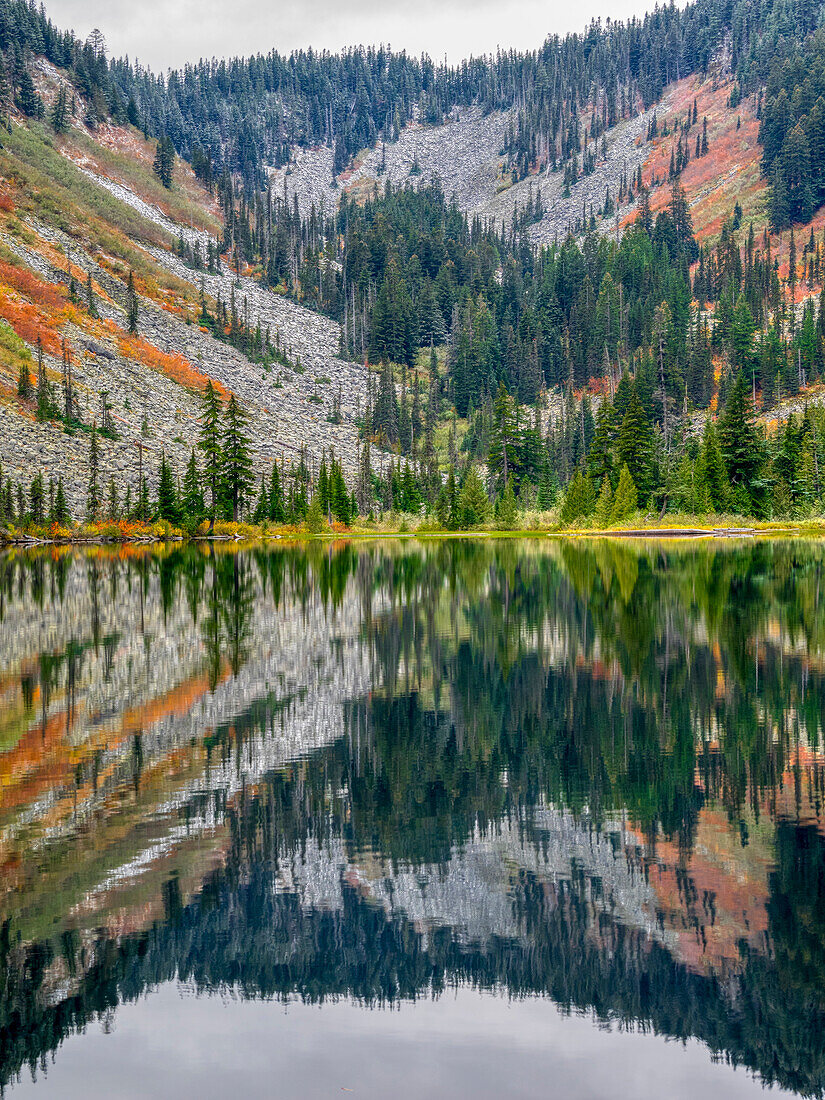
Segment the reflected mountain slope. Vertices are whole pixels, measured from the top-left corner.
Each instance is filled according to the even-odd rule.
[[[343,996],[376,1007],[466,984],[514,996],[548,996],[562,1009],[706,1043],[711,1052],[807,1096],[825,1088],[823,759],[820,752],[823,696],[822,549],[802,542],[678,546],[458,540],[426,546],[288,548],[240,554],[178,549],[162,555],[17,556],[0,559],[0,849],[4,869],[0,947],[0,1082],[39,1064],[70,1034],[162,982],[182,980],[200,991],[315,1002]]]

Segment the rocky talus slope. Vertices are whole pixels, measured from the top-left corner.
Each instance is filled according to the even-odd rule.
[[[513,184],[502,176],[503,146],[511,112],[484,113],[477,107],[454,111],[454,117],[442,126],[426,126],[414,121],[402,131],[397,141],[365,151],[356,160],[355,166],[333,183],[331,147],[295,150],[290,165],[269,172],[274,187],[290,199],[297,194],[300,210],[307,214],[312,204],[329,212],[337,205],[342,189],[357,194],[370,192],[374,184],[390,183],[395,187],[411,183],[416,187],[438,178],[447,197],[454,196],[463,212],[495,219],[498,224],[510,225],[516,208],[524,209],[532,192],[533,201],[540,194],[545,213],[542,219],[530,227],[530,238],[536,243],[550,243],[565,236],[571,223],[592,205],[596,213],[603,206],[607,189],[615,202],[623,172],[628,177],[644,162],[649,150],[646,137],[652,109],[622,122],[606,133],[607,156],[598,160],[594,173],[579,180],[565,196],[563,172],[544,171]],[[606,232],[614,228],[612,222],[603,227]]]
[[[18,740],[1,761],[0,859],[74,848],[92,821],[112,824],[112,852],[106,851],[75,903],[85,909],[104,893],[136,879],[184,840],[208,833],[223,822],[222,807],[269,772],[309,755],[344,735],[344,704],[367,695],[373,687],[370,652],[361,634],[363,611],[358,587],[352,583],[337,608],[330,608],[316,586],[307,593],[284,585],[277,600],[248,558],[238,564],[238,603],[221,598],[216,621],[241,623],[242,644],[236,648],[229,630],[210,631],[211,569],[194,609],[182,587],[170,595],[152,564],[142,576],[133,564],[75,557],[37,616],[30,615],[40,572],[20,570],[14,596],[5,604],[0,632],[0,718],[23,707]],[[130,834],[123,795],[134,783],[137,750],[143,796],[152,802],[142,827]],[[244,727],[246,715],[258,714],[239,752],[207,753],[203,744],[218,731]],[[33,675],[37,700],[26,705],[22,686]],[[24,856],[21,874],[35,873]],[[98,838],[105,848],[105,827]]]
[[[278,366],[267,372],[193,323],[147,299],[140,300],[139,336],[162,353],[183,357],[191,368],[235,393],[249,415],[255,463],[258,473],[268,473],[274,461],[291,461],[306,443],[312,463],[319,463],[323,451],[334,450],[351,476],[358,465],[357,417],[365,408],[367,372],[363,366],[338,359],[339,325],[273,293],[249,277],[237,278],[227,271],[214,276],[193,271],[167,250],[152,248],[154,259],[198,290],[202,283],[208,295],[229,302],[233,287],[239,310],[279,339],[299,369]],[[20,238],[2,234],[2,243],[48,283],[67,285],[69,276],[49,259],[49,246],[70,255],[80,282],[90,273],[99,289],[100,336],[93,339],[69,323],[63,333],[83,359],[74,358],[72,375],[82,419],[100,423],[101,395],[105,390],[119,440],[100,439],[104,489],[113,476],[122,499],[128,487],[134,500],[138,490],[141,449],[144,473],[153,485],[162,451],[181,475],[198,430],[199,400],[194,390],[142,361],[123,354],[119,336],[126,327],[126,285],[63,233],[51,226],[32,221],[33,244],[22,243]],[[0,402],[0,457],[5,475],[27,484],[38,468],[48,477],[63,474],[69,505],[76,516],[82,515],[86,506],[89,443],[87,434],[67,435],[59,423],[37,423],[16,401]],[[189,240],[204,235],[179,226],[122,184],[85,171],[90,187],[102,187],[177,238],[181,234]],[[46,355],[47,373],[60,398],[61,359]],[[17,381],[0,368],[0,381],[12,393]],[[340,399],[341,422],[330,423],[333,399]]]

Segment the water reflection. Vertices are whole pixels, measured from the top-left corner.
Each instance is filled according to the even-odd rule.
[[[348,545],[244,553],[179,549],[161,553],[0,557],[0,1083],[41,1064],[65,1037],[157,986],[179,978],[198,991],[321,1003],[343,996],[374,1008],[436,995],[453,986],[548,998],[562,1008],[705,1044],[711,1052],[788,1089],[819,1096],[825,1085],[825,855],[821,739],[825,637],[820,593],[825,549],[812,542],[653,546],[597,542],[464,542],[358,548]]]

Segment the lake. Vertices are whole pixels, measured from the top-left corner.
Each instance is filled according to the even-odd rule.
[[[224,544],[154,550],[43,551],[0,555],[0,1087],[13,1097],[414,1097],[686,1097],[821,1096],[825,1087],[825,544],[799,540],[644,542],[542,538],[318,543],[234,551]]]

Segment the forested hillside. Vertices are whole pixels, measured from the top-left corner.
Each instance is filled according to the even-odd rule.
[[[317,512],[349,524],[356,513],[409,512],[450,527],[515,522],[519,509],[604,526],[635,513],[734,513],[767,519],[819,513],[823,338],[825,48],[818,4],[705,0],[624,23],[607,21],[524,54],[506,52],[451,67],[377,47],[201,62],[164,77],[107,55],[101,31],[81,42],[28,3],[0,2],[0,107],[7,129],[0,161],[3,463],[0,519],[7,524],[84,517],[196,524],[225,517],[300,523],[317,496]]]
[[[638,21],[594,23],[582,34],[549,37],[538,50],[524,54],[504,52],[451,67],[378,48],[355,48],[338,55],[301,50],[286,57],[275,51],[247,59],[201,61],[164,77],[120,60],[107,61],[100,36],[83,43],[56,29],[43,12],[19,0],[5,0],[0,9],[0,48],[11,56],[10,84],[32,111],[36,110],[23,70],[27,54],[41,54],[58,67],[68,70],[95,118],[131,122],[152,136],[169,135],[177,150],[208,176],[225,168],[240,173],[249,189],[262,182],[262,166],[286,158],[293,144],[332,143],[336,148],[336,171],[354,155],[380,138],[391,142],[414,113],[429,123],[438,123],[457,105],[477,104],[487,111],[516,108],[517,114],[506,136],[505,150],[514,171],[525,176],[533,165],[557,164],[585,152],[587,139],[596,140],[620,119],[656,102],[671,81],[707,70],[721,49],[728,69],[750,83],[765,78],[767,61],[815,28],[819,5],[811,0],[787,4],[771,0],[700,0],[684,8],[662,7]]]

